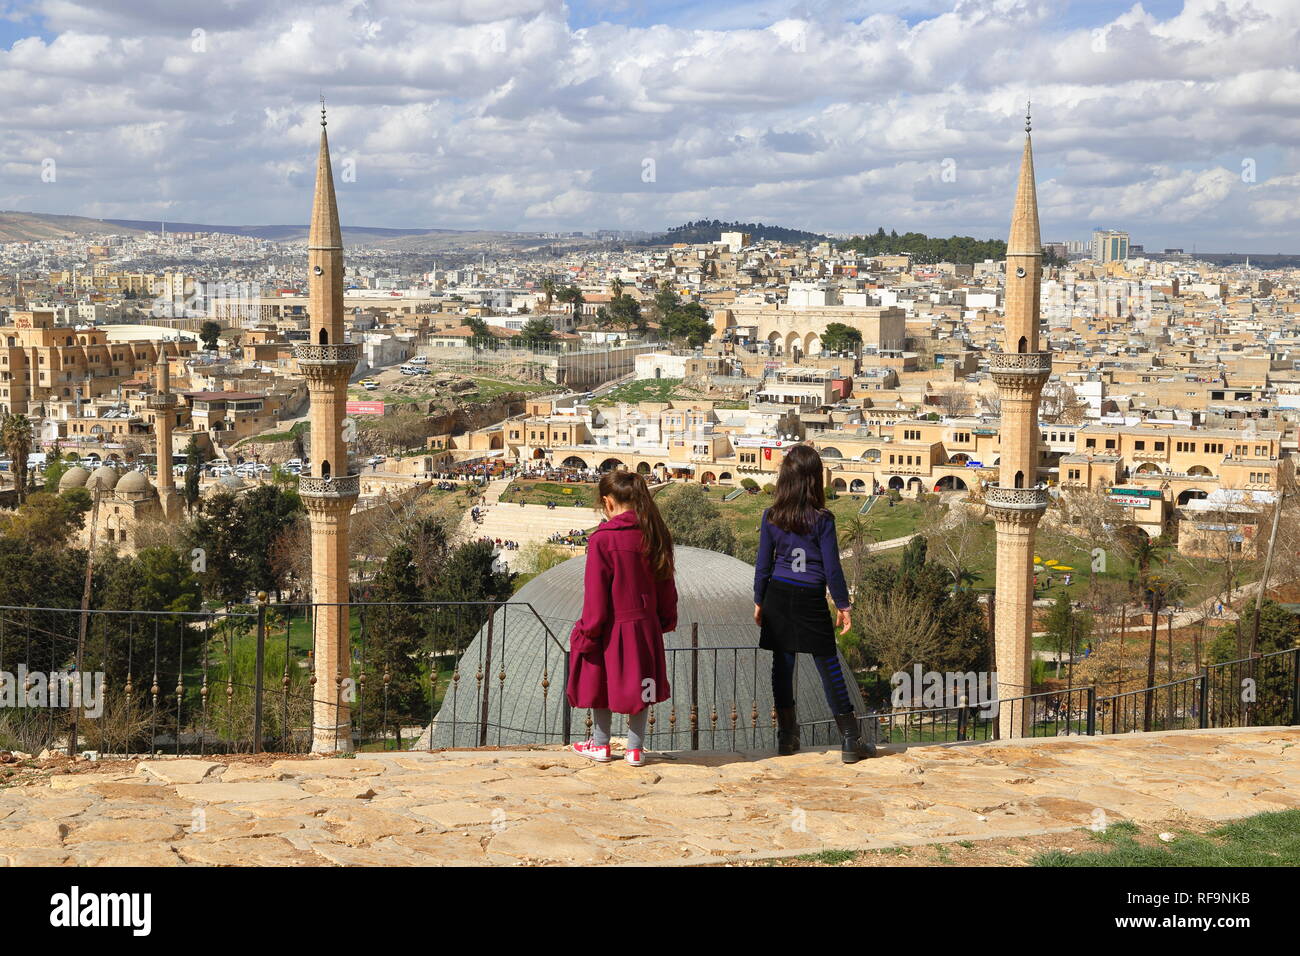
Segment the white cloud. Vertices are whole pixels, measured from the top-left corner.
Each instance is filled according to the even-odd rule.
[[[0,198],[8,208],[172,218],[220,222],[302,221],[309,201],[318,90],[327,96],[335,154],[356,160],[357,181],[339,186],[343,218],[359,225],[519,228],[659,227],[699,216],[761,220],[832,231],[885,227],[996,235],[1006,232],[1024,101],[1032,96],[1045,238],[1081,237],[1095,225],[1125,226],[1142,242],[1232,247],[1257,236],[1270,250],[1300,243],[1300,227],[1286,213],[1300,150],[1300,7],[1291,0],[1188,0],[1179,14],[1162,20],[1137,4],[1105,23],[1065,22],[1049,0],[916,1],[896,13],[884,2],[704,5],[694,23],[635,27],[609,22],[576,30],[556,0],[34,0],[44,31],[0,50],[0,101],[8,134],[0,140]],[[40,162],[50,156],[65,170],[54,185],[40,182]],[[1244,156],[1260,163],[1259,184],[1242,183],[1238,167]],[[653,182],[642,177],[646,158],[656,162]],[[956,177],[935,174],[949,159]]]

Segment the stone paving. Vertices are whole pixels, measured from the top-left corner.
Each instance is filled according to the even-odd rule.
[[[648,766],[597,765],[559,748],[361,755],[354,758],[156,759],[100,765],[63,762],[21,771],[0,788],[0,865],[455,865],[712,863],[841,849],[873,848],[1056,832],[1108,821],[1220,820],[1300,806],[1300,728],[1183,732],[913,748],[847,767],[834,752],[814,751],[790,757],[729,753],[653,755]]]

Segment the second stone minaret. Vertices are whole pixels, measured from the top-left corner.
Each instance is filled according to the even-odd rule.
[[[1020,698],[1032,692],[1033,557],[1036,527],[1048,503],[1048,493],[1038,482],[1040,393],[1051,372],[1051,352],[1039,348],[1039,299],[1042,259],[1029,117],[1027,113],[1024,144],[1007,251],[1005,290],[1004,348],[989,359],[1001,406],[999,483],[985,490],[986,504],[995,521],[997,535],[995,615],[995,649],[997,682],[1000,699]],[[1031,727],[1032,702],[1022,700],[1000,707],[998,733],[1001,738],[1024,737]]]
[[[311,599],[313,603],[313,753],[353,750],[350,724],[349,545],[350,514],[359,494],[359,476],[353,473],[344,432],[348,383],[357,362],[359,347],[345,342],[343,299],[343,248],[327,138],[325,112],[322,108],[317,174],[308,241],[310,343],[295,348],[295,360],[307,383],[310,401],[310,468],[299,477],[299,492],[308,513],[311,535]]]
[[[178,398],[170,390],[170,368],[165,346],[160,345],[158,357],[154,370],[154,392],[147,400],[147,406],[154,411],[154,425],[156,442],[157,486],[162,514],[169,520],[179,520],[181,501],[176,492],[174,475],[172,470],[173,442],[172,438]]]

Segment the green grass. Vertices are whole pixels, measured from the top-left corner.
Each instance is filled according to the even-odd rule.
[[[558,507],[577,507],[589,509],[594,508],[595,496],[595,484],[554,482],[518,479],[511,482],[500,498],[501,503],[516,504],[520,503],[545,505],[553,502]],[[593,525],[597,523],[595,516],[590,516],[589,524]]]
[[[1165,867],[1246,866],[1253,867],[1300,866],[1300,809],[1264,813],[1226,824],[1204,834],[1178,831],[1171,842],[1146,845],[1137,841],[1138,829],[1132,823],[1120,822],[1093,836],[1101,846],[1095,851],[1068,854],[1056,851],[1038,855],[1032,862],[1038,866]]]
[[[797,859],[804,861],[834,865],[839,865],[852,860],[857,856],[856,852],[844,850],[827,850],[811,854],[801,855]]]
[[[644,402],[666,402],[676,400],[686,400],[692,397],[681,394],[682,379],[669,378],[635,380],[616,387],[593,402],[594,405],[615,405],[621,402],[633,403]]]
[[[242,439],[233,446],[238,447],[250,443],[267,443],[289,441],[308,432],[311,424],[306,421],[296,422],[288,431],[261,434]]]

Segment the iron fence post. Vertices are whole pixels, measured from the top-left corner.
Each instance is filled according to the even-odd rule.
[[[1093,737],[1096,733],[1096,718],[1097,696],[1097,689],[1095,685],[1090,685],[1087,689],[1087,703],[1086,734]]]
[[[1300,648],[1296,648],[1292,653],[1293,676],[1292,697],[1292,725],[1300,725]]]
[[[1209,688],[1208,684],[1209,680],[1208,671],[1203,671],[1198,680],[1198,688],[1199,694],[1198,707],[1199,711],[1198,720],[1199,729],[1207,729],[1209,725]]]
[[[571,721],[572,713],[567,697],[567,681],[569,672],[570,656],[570,651],[566,649],[563,653],[563,660],[565,679],[565,686],[562,698],[562,741],[567,747],[571,742]]]
[[[692,622],[691,631],[691,749],[696,752],[699,748],[698,693],[698,622]]]
[[[491,663],[495,612],[490,609],[487,623],[486,646],[483,670],[482,695],[478,746],[482,747],[487,745],[488,724],[490,713],[489,706]]]
[[[256,650],[254,691],[253,753],[261,753],[263,748],[263,693],[267,607],[268,595],[264,592],[258,592],[257,599]]]

